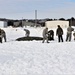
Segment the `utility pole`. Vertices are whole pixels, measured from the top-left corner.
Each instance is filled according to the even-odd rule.
[[[23,16],[22,18],[22,28],[23,26]]]
[[[72,26],[72,17],[70,20],[70,26]]]
[[[35,27],[37,27],[37,10],[35,10]]]

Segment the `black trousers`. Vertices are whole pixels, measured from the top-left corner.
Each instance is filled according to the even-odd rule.
[[[2,38],[0,36],[0,43],[2,43]]]
[[[63,43],[63,39],[62,35],[58,35],[58,42],[62,41]]]

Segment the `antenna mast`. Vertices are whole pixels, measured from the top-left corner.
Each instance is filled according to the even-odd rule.
[[[37,27],[37,10],[35,10],[35,27]]]

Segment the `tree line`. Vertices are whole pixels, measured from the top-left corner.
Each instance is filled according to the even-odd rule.
[[[35,23],[36,20],[36,23],[42,25],[40,26],[45,26],[45,22],[48,21],[60,20],[65,21],[69,21],[70,25],[75,26],[75,18],[73,17],[72,17],[68,19],[63,18],[55,19],[56,18],[52,19],[53,18],[49,19],[51,18],[39,19],[19,19],[21,20],[15,19],[17,20],[12,19],[0,18],[0,21],[6,21],[8,24],[8,26],[12,25],[12,27],[14,22],[18,22],[25,21]]]

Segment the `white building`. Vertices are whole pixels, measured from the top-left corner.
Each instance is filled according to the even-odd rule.
[[[5,21],[0,21],[0,28],[8,27],[7,26],[7,22]]]
[[[45,26],[49,28],[56,28],[57,26],[58,25],[59,25],[63,28],[67,28],[69,25],[69,21],[63,21],[58,20],[54,21],[47,21],[45,22]]]

